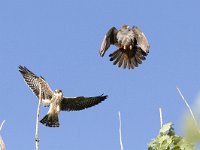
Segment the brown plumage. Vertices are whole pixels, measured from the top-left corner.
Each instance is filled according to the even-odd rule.
[[[118,64],[118,67],[128,68],[129,69],[133,69],[143,62],[142,61],[146,59],[145,57],[148,55],[150,46],[143,32],[137,27],[136,26],[131,29],[130,29],[128,25],[123,25],[121,29],[119,31],[114,27],[111,28],[106,34],[101,45],[100,52],[100,56],[102,56],[103,57],[105,53],[110,46],[110,45],[114,45],[118,47],[120,49],[118,49],[109,55],[110,59],[110,61],[113,61],[113,64],[116,65]]]

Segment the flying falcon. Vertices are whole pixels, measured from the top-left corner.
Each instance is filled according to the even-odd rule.
[[[49,127],[59,127],[59,118],[58,116],[60,111],[77,111],[85,109],[93,106],[98,104],[103,101],[107,98],[107,95],[103,95],[92,97],[82,97],[84,96],[76,97],[64,97],[62,91],[58,89],[55,90],[55,92],[51,90],[50,86],[48,84],[45,79],[41,76],[39,77],[29,70],[24,66],[19,66],[19,70],[23,77],[25,81],[30,88],[37,97],[38,98],[39,98],[40,90],[40,85],[41,87],[41,91],[42,99],[41,103],[45,106],[50,106],[49,110],[47,114],[40,122],[45,125]]]
[[[120,30],[118,30],[114,27],[108,30],[102,42],[100,49],[100,56],[103,57],[105,53],[110,46],[111,44],[116,46],[119,48],[118,49],[109,55],[110,59],[110,61],[114,61],[113,63],[114,65],[118,64],[118,68],[119,67],[123,66],[123,68],[134,69],[134,67],[138,67],[138,64],[141,64],[144,59],[145,61],[147,54],[148,56],[150,46],[147,39],[142,31],[136,26],[134,26],[131,28],[127,25],[123,25]]]

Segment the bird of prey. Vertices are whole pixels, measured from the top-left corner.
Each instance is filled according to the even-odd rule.
[[[143,62],[142,61],[146,59],[145,57],[148,55],[150,46],[147,39],[142,31],[136,26],[134,26],[131,28],[127,25],[123,25],[120,30],[118,30],[114,27],[108,30],[102,42],[100,49],[100,56],[103,57],[105,53],[110,46],[110,45],[114,45],[118,47],[118,49],[109,55],[110,59],[110,61],[114,61],[113,63],[114,65],[118,64],[118,68],[119,67],[123,66],[123,68],[133,69]]]
[[[23,77],[25,81],[30,88],[37,97],[38,99],[40,94],[40,88],[41,90],[41,103],[45,106],[49,106],[49,110],[47,114],[40,122],[45,125],[49,127],[59,127],[59,118],[58,116],[60,111],[77,111],[85,109],[93,106],[98,104],[103,101],[107,98],[107,95],[103,95],[92,97],[85,97],[81,96],[77,97],[64,97],[62,91],[56,88],[55,92],[51,90],[51,89],[46,80],[41,76],[40,77],[36,75],[25,67],[26,66],[19,66],[19,70]]]

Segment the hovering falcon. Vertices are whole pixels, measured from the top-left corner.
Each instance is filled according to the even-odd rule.
[[[102,42],[100,50],[100,56],[103,57],[105,53],[110,46],[111,44],[116,46],[119,48],[118,49],[109,55],[110,59],[110,61],[114,61],[113,63],[114,65],[118,64],[118,68],[119,67],[123,66],[123,68],[134,69],[134,67],[138,67],[138,64],[141,64],[144,59],[145,61],[147,54],[148,56],[150,46],[147,39],[142,31],[136,26],[134,26],[131,28],[127,25],[123,25],[120,30],[118,30],[114,27],[108,30]]]
[[[58,89],[55,90],[55,92],[51,90],[50,86],[48,84],[45,79],[41,76],[39,77],[29,70],[24,66],[19,66],[19,70],[23,77],[25,81],[30,88],[37,97],[38,98],[39,98],[40,90],[40,84],[41,86],[41,91],[42,99],[41,103],[45,106],[50,106],[49,110],[47,114],[40,122],[45,125],[49,127],[59,127],[59,120],[58,116],[60,111],[77,111],[85,109],[93,106],[98,104],[103,101],[107,98],[107,95],[103,95],[92,97],[82,97],[84,96],[76,97],[64,97],[62,91]]]

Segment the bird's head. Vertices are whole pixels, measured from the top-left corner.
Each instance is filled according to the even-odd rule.
[[[55,95],[63,97],[63,93],[62,90],[58,89],[55,90]]]
[[[125,24],[124,25],[123,24],[121,28],[126,30],[129,29],[129,26]]]
[[[58,94],[62,93],[62,90],[58,89],[57,90],[56,88],[55,93]]]

